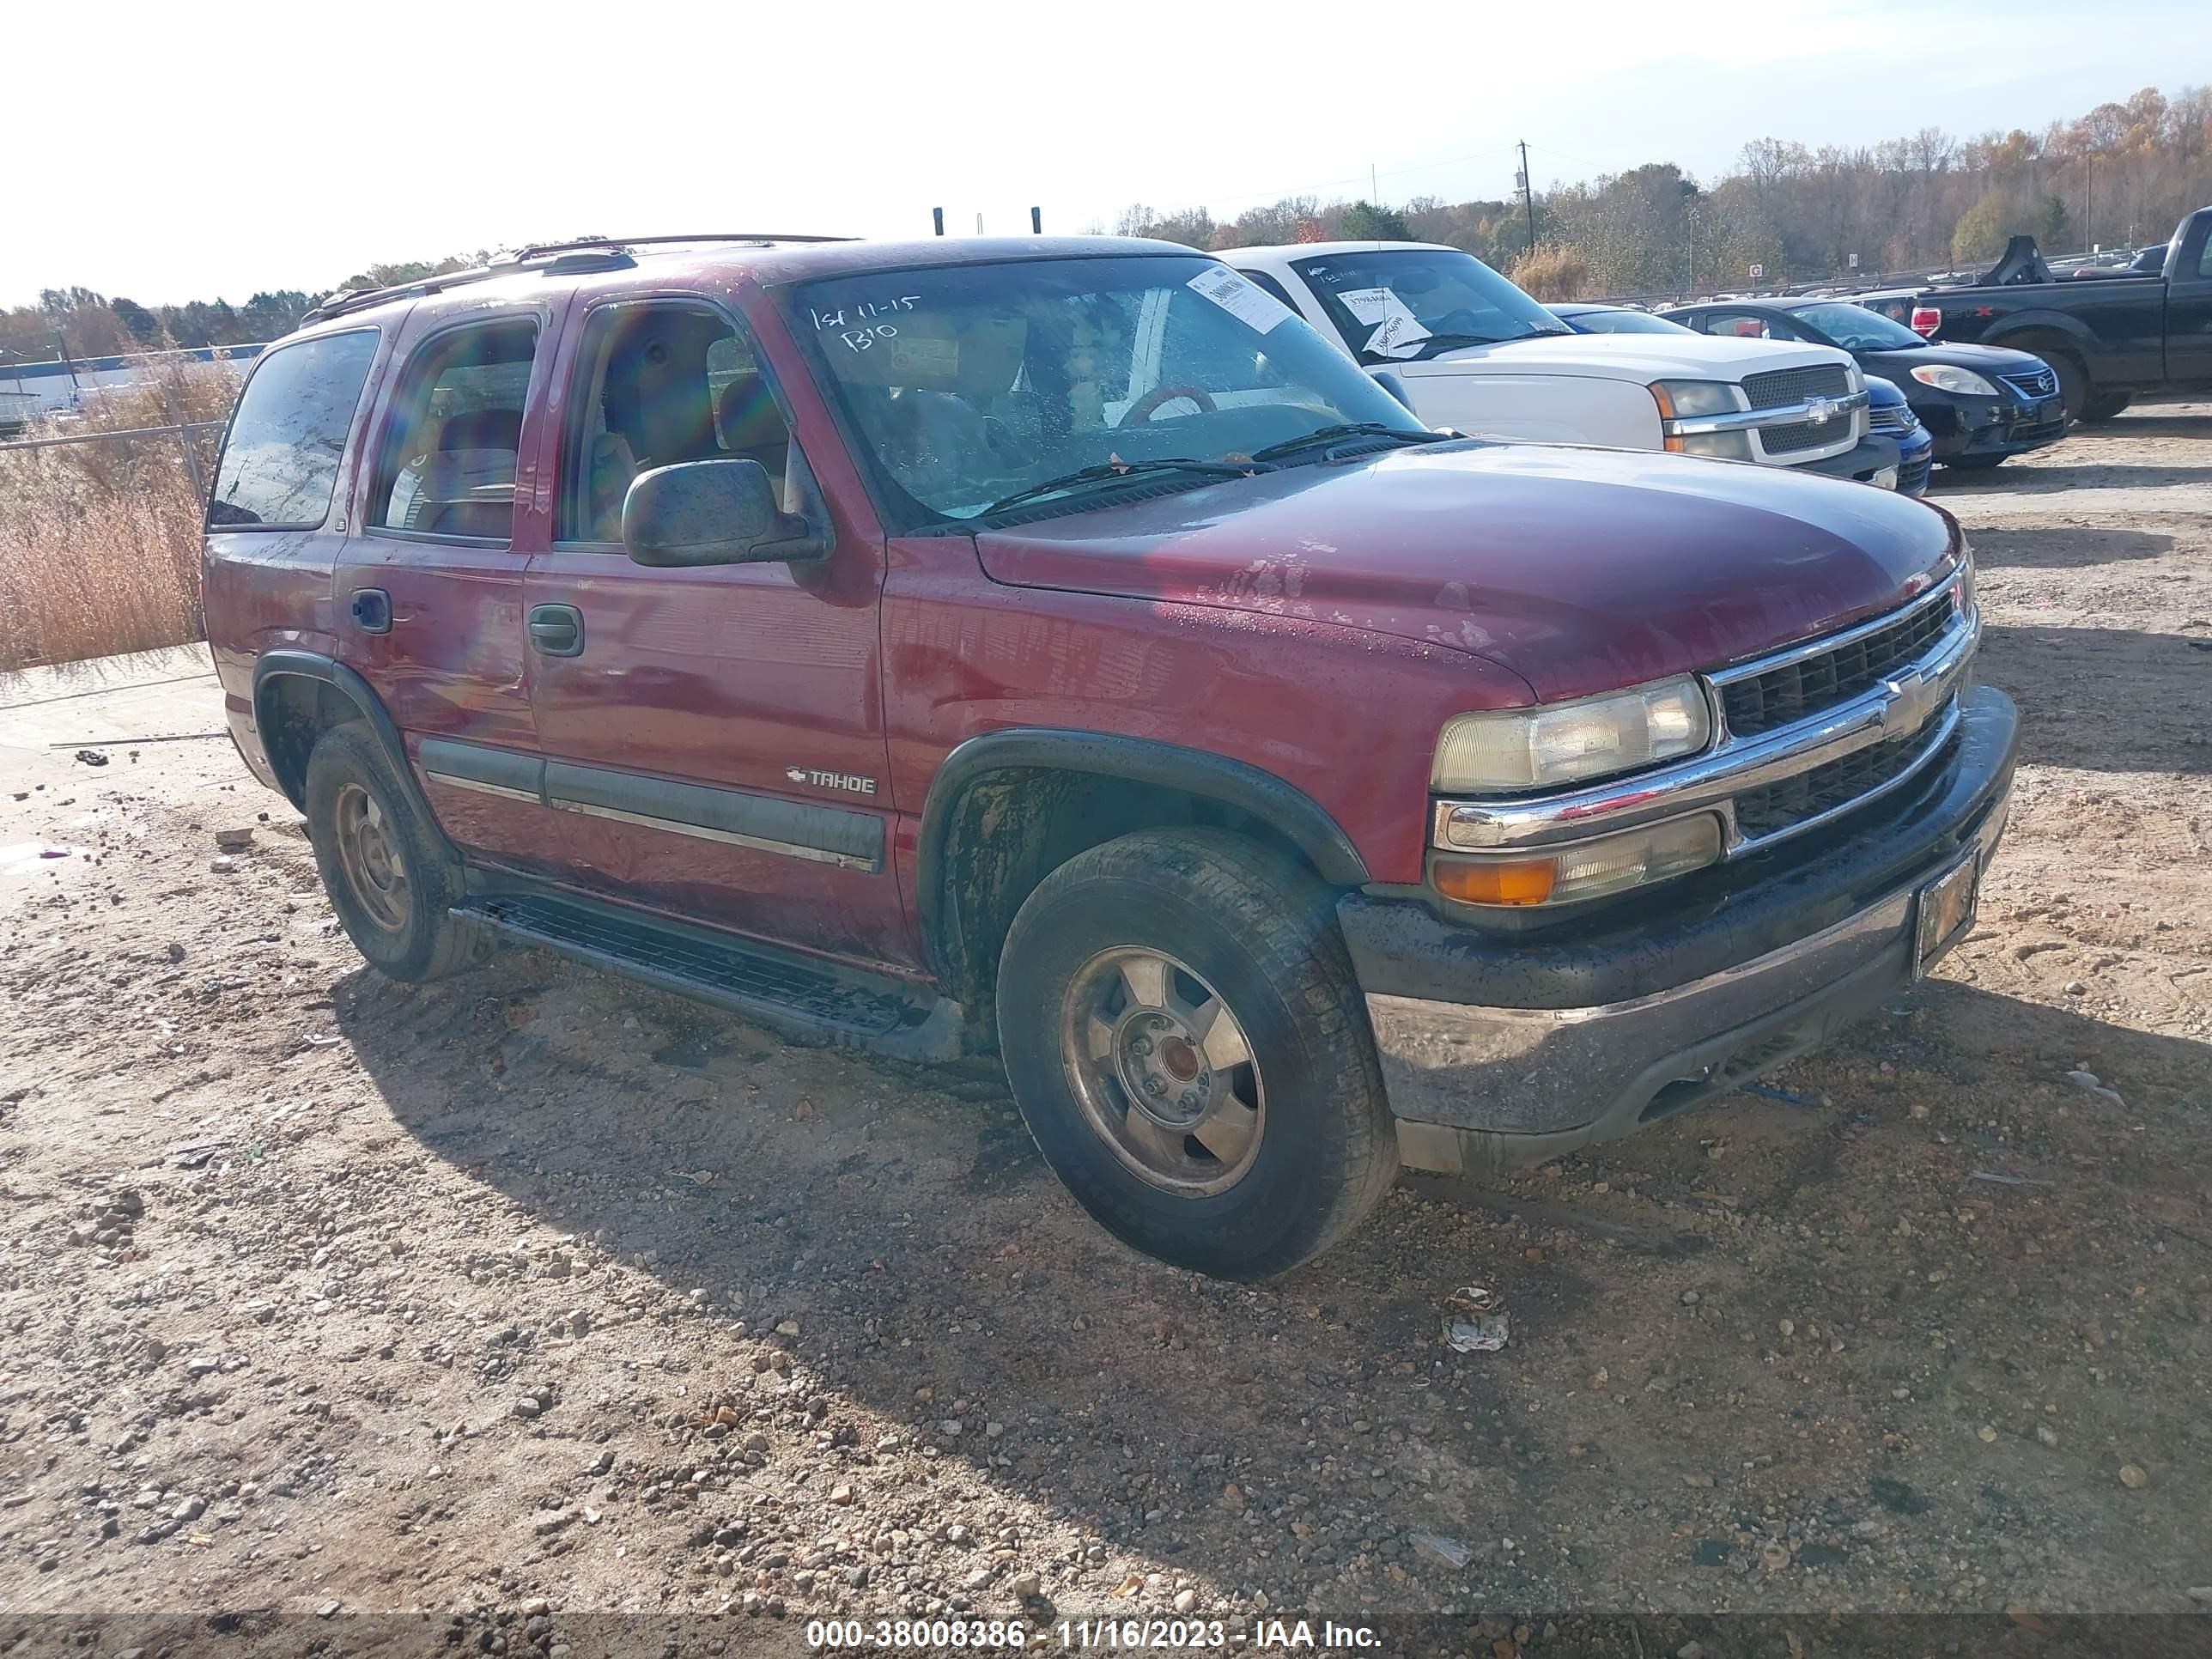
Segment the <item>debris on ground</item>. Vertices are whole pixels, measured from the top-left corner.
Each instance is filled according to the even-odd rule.
[[[1455,1570],[1465,1567],[1472,1558],[1472,1551],[1466,1546],[1455,1540],[1433,1533],[1416,1531],[1408,1534],[1408,1542],[1415,1553],[1424,1559]]]
[[[1499,1352],[1509,1345],[1509,1316],[1498,1293],[1483,1286],[1464,1285],[1446,1300],[1449,1306],[1462,1307],[1476,1316],[1471,1320],[1447,1316],[1443,1322],[1443,1340],[1447,1346],[1460,1353]]]

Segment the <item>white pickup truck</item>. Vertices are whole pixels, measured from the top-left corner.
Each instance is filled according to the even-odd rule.
[[[1680,334],[1578,333],[1474,256],[1443,246],[1401,243],[1338,242],[1232,249],[1217,255],[1407,396],[1420,419],[1480,437],[1655,450],[1795,467],[1873,482],[1893,481],[1898,459],[1893,441],[1869,433],[1864,377],[1848,353],[1824,347]]]

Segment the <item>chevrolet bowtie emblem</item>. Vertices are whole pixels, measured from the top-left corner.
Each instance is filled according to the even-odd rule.
[[[1838,406],[1833,400],[1821,397],[1816,397],[1808,400],[1806,406],[1806,418],[1808,423],[1817,426],[1824,424],[1836,414]]]
[[[1886,742],[1906,738],[1920,730],[1940,705],[1946,689],[1942,679],[1929,678],[1917,672],[1884,682],[1884,690],[1889,695],[1881,712],[1881,725]]]

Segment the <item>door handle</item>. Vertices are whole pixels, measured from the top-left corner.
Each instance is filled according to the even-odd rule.
[[[390,597],[385,590],[375,588],[354,590],[350,597],[350,614],[356,625],[364,632],[379,635],[389,633],[392,625],[393,617]]]
[[[584,647],[584,624],[580,612],[575,607],[564,605],[538,605],[532,607],[528,613],[528,630],[533,647],[542,654],[557,657],[574,657],[580,654]]]

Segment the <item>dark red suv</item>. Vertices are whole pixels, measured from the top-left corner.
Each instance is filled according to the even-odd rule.
[[[1188,249],[1104,239],[860,243],[737,237],[541,247],[497,267],[331,301],[259,360],[231,424],[209,514],[205,606],[233,731],[249,768],[304,811],[334,908],[372,964],[421,981],[471,964],[501,935],[572,953],[803,1035],[917,1058],[997,1048],[1038,1146],[1085,1206],[1127,1241],[1175,1262],[1242,1278],[1281,1271],[1340,1237],[1407,1165],[1481,1174],[1611,1137],[1736,1086],[1908,982],[1964,930],[2003,820],[2017,731],[2012,705],[1967,674],[1979,629],[1969,555],[1943,514],[1849,484],[1674,456],[1477,443],[1425,430],[1380,386],[1255,287]]]

